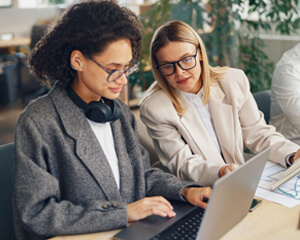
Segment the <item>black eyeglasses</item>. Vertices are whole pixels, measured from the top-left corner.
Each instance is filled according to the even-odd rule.
[[[156,67],[161,74],[165,76],[169,76],[173,74],[174,74],[176,68],[175,65],[176,63],[181,69],[185,70],[189,70],[195,67],[196,65],[196,59],[198,48],[196,48],[196,52],[194,55],[188,56],[185,57],[179,60],[174,62],[166,63],[156,66]]]
[[[137,71],[140,64],[140,62],[139,61],[135,62],[130,62],[126,68],[124,69],[109,70],[107,69],[97,62],[91,57],[87,55],[87,57],[91,60],[101,68],[107,73],[108,73],[107,82],[113,82],[120,78],[124,73],[126,76],[127,77],[136,71]]]

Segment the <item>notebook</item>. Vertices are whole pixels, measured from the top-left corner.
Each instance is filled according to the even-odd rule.
[[[113,239],[122,240],[170,239],[175,239],[175,237],[160,236],[169,231],[174,234],[174,227],[177,227],[189,215],[194,215],[194,211],[200,211],[200,215],[193,216],[192,224],[196,218],[200,223],[195,228],[194,232],[196,232],[192,238],[182,236],[177,239],[182,239],[211,240],[218,239],[222,236],[238,223],[246,216],[248,212],[257,187],[268,157],[270,152],[270,147],[250,159],[245,163],[235,170],[221,178],[217,180],[213,186],[213,190],[207,206],[206,211],[200,208],[183,202],[171,201],[177,216],[170,218],[164,218],[159,216],[153,215],[132,224],[115,235]],[[185,233],[193,232],[189,228]],[[191,224],[187,225],[191,228]],[[201,211],[204,215],[201,216]]]

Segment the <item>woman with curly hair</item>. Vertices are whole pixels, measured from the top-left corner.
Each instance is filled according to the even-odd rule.
[[[68,235],[102,231],[124,227],[130,222],[136,221],[152,214],[168,217],[175,216],[171,204],[165,198],[186,201],[205,208],[206,204],[203,200],[209,197],[211,189],[202,187],[192,182],[182,182],[174,176],[150,167],[148,154],[138,141],[135,118],[128,108],[118,97],[123,87],[127,82],[127,76],[135,70],[141,47],[141,25],[135,14],[126,8],[122,8],[112,1],[85,1],[70,7],[41,40],[34,49],[30,58],[30,66],[39,79],[53,87],[48,94],[37,99],[28,106],[19,118],[15,133],[16,159],[14,201],[15,228],[18,239],[43,239],[58,235]]]

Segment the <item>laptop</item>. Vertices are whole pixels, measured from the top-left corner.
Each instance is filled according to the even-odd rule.
[[[124,240],[169,239],[180,239],[213,240],[221,237],[238,223],[246,216],[248,212],[261,176],[271,149],[270,147],[251,158],[238,168],[216,181],[213,186],[213,190],[207,206],[206,210],[200,208],[187,203],[176,201],[170,201],[174,208],[176,216],[172,218],[164,218],[156,215],[152,215],[144,219],[138,221],[125,228],[115,235],[113,239],[120,240]],[[186,225],[190,228],[187,230],[182,227],[182,223]],[[177,235],[178,229],[185,229]],[[194,232],[192,237],[187,234]]]

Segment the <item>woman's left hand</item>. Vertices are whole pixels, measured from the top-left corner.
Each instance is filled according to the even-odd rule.
[[[290,162],[293,164],[296,159],[300,158],[300,149],[298,149],[298,150]],[[299,160],[298,159],[298,161],[299,161]]]
[[[184,188],[181,192],[181,195],[185,197],[186,200],[192,204],[200,207],[204,209],[205,209],[207,205],[207,201],[209,198],[211,194],[212,190],[210,187],[186,187],[188,188]]]

